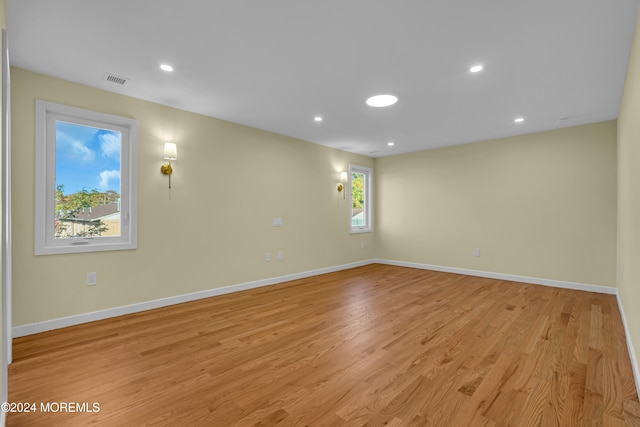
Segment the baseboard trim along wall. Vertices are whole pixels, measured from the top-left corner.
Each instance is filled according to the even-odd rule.
[[[18,326],[12,327],[12,334],[13,338],[29,335],[89,322],[148,310],[191,301],[280,283],[376,263],[468,275],[556,287],[610,294],[617,294],[617,288],[536,278],[439,266],[383,259],[370,259],[357,262],[255,281],[170,297],[144,302],[86,313]]]
[[[634,350],[634,347],[630,339],[630,334],[622,302],[618,293],[616,293],[617,302],[623,325],[624,329],[629,357],[632,365],[632,369],[634,374],[636,389],[638,395],[640,398],[640,371],[636,357],[636,354]]]
[[[370,259],[362,261],[282,276],[238,284],[202,291],[133,304],[60,318],[13,327],[12,332],[13,338],[24,336],[85,323],[158,308],[216,296],[280,283],[319,275],[353,268],[371,264],[375,261]]]
[[[632,366],[637,392],[640,397],[640,372],[633,345],[631,341],[625,314],[617,289],[612,287],[521,276],[432,265],[376,258],[362,261],[287,275],[186,294],[87,313],[13,327],[12,332],[13,338],[29,335],[70,326],[177,304],[280,283],[319,275],[377,263],[382,264],[467,275],[532,284],[615,295],[616,297],[625,332],[627,346]],[[3,425],[0,417],[0,427]]]
[[[393,260],[381,259],[374,259],[375,263],[429,270],[481,277],[547,286],[561,288],[608,294],[617,295],[617,289],[613,287],[597,285],[584,284],[580,283],[528,277],[515,275],[473,270],[416,263]]]

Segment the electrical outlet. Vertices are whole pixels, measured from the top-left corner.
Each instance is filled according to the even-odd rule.
[[[86,273],[86,285],[89,286],[93,286],[97,284],[97,276],[96,272],[88,272],[90,273]]]
[[[277,259],[278,261],[282,261],[283,259],[283,253],[282,251],[278,251],[277,254]]]
[[[480,255],[480,249],[478,248],[473,248],[473,256],[475,257],[479,257]]]
[[[267,252],[265,256],[265,260],[266,262],[270,262],[271,261],[271,257],[269,252]]]

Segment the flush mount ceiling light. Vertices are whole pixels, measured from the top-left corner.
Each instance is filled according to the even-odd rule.
[[[525,119],[523,117],[519,117],[514,119],[514,123],[520,123],[524,122]]]
[[[396,144],[392,141],[390,141],[386,144],[390,147],[391,147],[395,145]]]
[[[472,73],[475,73],[479,72],[483,70],[483,66],[481,65],[474,65],[468,70]]]
[[[398,99],[396,96],[388,94],[382,94],[376,95],[371,97],[366,100],[366,104],[372,107],[385,107],[390,106],[396,103]]]
[[[314,121],[318,122],[322,122],[323,120],[324,119],[320,116],[316,116],[315,118],[314,116]]]
[[[167,64],[162,64],[161,63],[160,68],[164,71],[170,72],[174,70],[172,66]]]

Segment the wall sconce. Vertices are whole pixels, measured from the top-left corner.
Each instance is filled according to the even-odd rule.
[[[343,191],[345,186],[348,181],[348,176],[347,172],[343,171],[341,172],[340,173],[340,183],[338,183],[337,188],[338,193]],[[343,194],[343,198],[346,199],[346,190]]]
[[[167,142],[164,146],[164,152],[163,159],[169,160],[169,164],[163,164],[160,169],[162,173],[169,176],[169,188],[171,188],[171,177],[172,171],[171,160],[177,160],[177,148],[175,143],[171,143]]]

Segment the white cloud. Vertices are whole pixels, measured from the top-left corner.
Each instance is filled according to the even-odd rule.
[[[81,162],[86,163],[93,161],[95,158],[95,152],[87,147],[80,141],[71,141],[71,147],[74,157],[79,159]]]
[[[70,137],[62,132],[57,132],[56,141],[57,148],[63,152],[65,156],[81,163],[88,163],[95,160],[95,152],[88,147],[81,141]]]
[[[102,155],[109,158],[120,159],[120,153],[121,147],[120,140],[120,136],[113,133],[107,133],[99,135],[101,143],[101,151]]]
[[[100,178],[99,187],[100,191],[105,191],[109,189],[109,181],[113,179],[120,179],[120,170],[106,170],[99,173]]]

